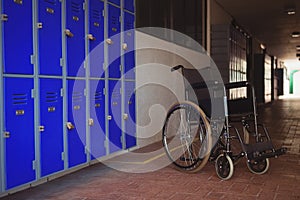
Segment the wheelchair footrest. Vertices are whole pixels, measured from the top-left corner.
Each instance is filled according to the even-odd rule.
[[[278,148],[280,149],[276,149],[275,151],[263,152],[259,153],[261,154],[256,154],[255,156],[254,152],[250,157],[253,157],[250,159],[256,160],[254,161],[258,161],[263,160],[267,158],[271,158],[275,157],[275,158],[286,153],[287,149],[285,148]]]
[[[245,149],[248,155],[249,154],[260,152],[269,151],[274,149],[273,145],[271,141],[267,141],[265,142],[260,142],[252,144],[244,144]]]

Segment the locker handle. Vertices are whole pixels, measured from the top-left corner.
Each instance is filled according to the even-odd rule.
[[[68,130],[71,130],[75,128],[73,124],[71,122],[67,122],[66,127],[67,125]]]
[[[108,120],[112,120],[112,116],[110,115],[108,115],[107,118]]]
[[[69,29],[66,29],[65,32],[66,36],[71,37],[75,36],[74,35]]]
[[[128,114],[124,113],[123,115],[123,119],[126,120],[128,119]]]
[[[108,38],[107,40],[106,38],[106,43],[110,45],[114,43],[113,42],[112,40]]]
[[[88,34],[88,39],[92,41],[95,41],[96,39],[92,34]]]
[[[5,133],[4,131],[4,138],[10,138],[10,132],[6,131]]]
[[[127,43],[123,43],[122,48],[123,50],[127,50],[128,46]]]

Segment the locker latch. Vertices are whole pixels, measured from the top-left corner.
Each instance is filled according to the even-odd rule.
[[[93,126],[94,125],[94,121],[91,117],[88,121],[89,126]]]
[[[128,114],[124,113],[123,115],[123,119],[126,120],[128,119]]]
[[[4,138],[10,138],[10,132],[6,131],[4,133]]]
[[[75,128],[73,124],[71,122],[67,122],[66,125],[69,131],[70,130],[71,130]]]
[[[40,127],[39,125],[39,131],[41,132],[45,131],[45,127],[41,125]]]
[[[8,21],[8,15],[6,14],[2,14],[1,16],[1,20],[4,21]]]
[[[87,34],[89,35],[87,36],[89,40],[94,41],[97,39],[91,34]]]
[[[108,115],[107,118],[108,120],[112,120],[112,116],[110,115]]]
[[[69,29],[66,29],[65,32],[66,36],[71,37],[75,36],[74,35]]]
[[[126,43],[123,43],[122,48],[123,50],[127,50],[128,47]]]
[[[114,43],[113,42],[109,37],[107,40],[106,38],[106,43],[110,45]]]

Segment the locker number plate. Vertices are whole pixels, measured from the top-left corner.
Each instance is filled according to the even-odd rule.
[[[16,115],[24,115],[25,113],[25,111],[23,110],[16,110]]]
[[[22,5],[23,3],[23,1],[21,0],[14,0],[14,4],[15,3]]]

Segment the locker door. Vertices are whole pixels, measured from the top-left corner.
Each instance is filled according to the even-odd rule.
[[[131,147],[136,146],[136,124],[135,95],[135,82],[125,82],[124,84],[125,90],[124,88],[125,93],[124,109],[124,113],[123,117],[125,126],[125,133],[126,149]]]
[[[62,98],[61,94],[62,82],[60,79],[40,79],[40,126],[41,124],[40,133],[40,139],[41,171],[41,176],[45,176],[64,169],[64,163],[62,158],[63,148],[63,118],[62,120],[63,113]]]
[[[102,1],[96,0],[92,0],[90,1],[89,12],[89,33],[90,35],[89,40],[89,44],[90,58],[89,56],[90,62],[90,76],[93,77],[98,77],[104,78],[105,74],[104,73],[103,67],[104,59],[104,44],[102,43],[104,39],[104,18],[103,16],[104,4]]]
[[[4,51],[4,73],[13,74],[33,74],[33,66],[31,63],[31,56],[33,53],[33,44],[32,21],[32,1],[23,1],[19,0],[11,1],[5,0],[7,1],[2,1],[3,5],[3,13],[5,17],[3,24],[3,37],[4,45],[3,43]]]
[[[124,43],[126,44],[127,48],[123,48],[124,52],[124,68],[125,78],[128,79],[135,79],[135,38],[134,25],[135,17],[134,15],[127,12],[124,12],[124,32],[125,30],[124,37]]]
[[[76,76],[81,76],[79,77],[85,76],[85,71],[83,67],[83,62],[85,58],[85,46],[84,23],[84,19],[83,0],[67,0],[66,3],[66,31],[65,29],[67,44],[66,48],[67,54],[67,75],[75,77]]]
[[[86,162],[86,154],[85,150],[86,140],[86,121],[85,98],[84,94],[85,86],[85,80],[68,80],[68,120],[67,124],[68,132],[68,144],[69,168]]]
[[[40,23],[38,32],[39,42],[39,73],[45,75],[56,75],[60,76],[62,73],[62,68],[60,65],[60,60],[62,56],[61,25],[61,4],[59,0],[52,0],[48,1],[38,1],[38,23]]]
[[[120,90],[121,86],[120,81],[116,81],[110,80],[109,83],[109,114],[108,118],[109,122],[109,140],[110,146],[109,144],[110,153],[112,153],[122,149],[122,141],[121,136],[122,138],[121,123],[121,94]]]
[[[130,12],[134,12],[134,6],[135,8],[134,4],[134,0],[123,0],[124,2],[124,9],[130,11]]]
[[[108,0],[108,2],[115,4],[119,6],[120,6],[120,0]]]
[[[90,83],[90,92],[91,90],[90,97],[91,100],[90,105],[90,119],[89,123],[90,127],[90,146],[91,159],[99,158],[100,157],[106,155],[106,149],[104,145],[106,135],[105,132],[105,98],[103,90],[104,90],[105,86],[105,82],[101,80],[100,81],[96,80],[91,80]]]
[[[108,4],[108,36],[110,40],[111,38],[111,42],[108,42],[108,60],[109,68],[108,66],[109,76],[111,78],[120,78],[121,76],[120,66],[121,64],[120,54],[121,49],[120,44],[120,20],[119,22],[120,16],[120,8]]]
[[[35,180],[34,159],[35,161],[34,124],[34,101],[31,95],[31,91],[33,88],[33,79],[19,78],[4,78],[5,112],[5,130],[7,133],[5,154],[6,180],[6,190]]]

